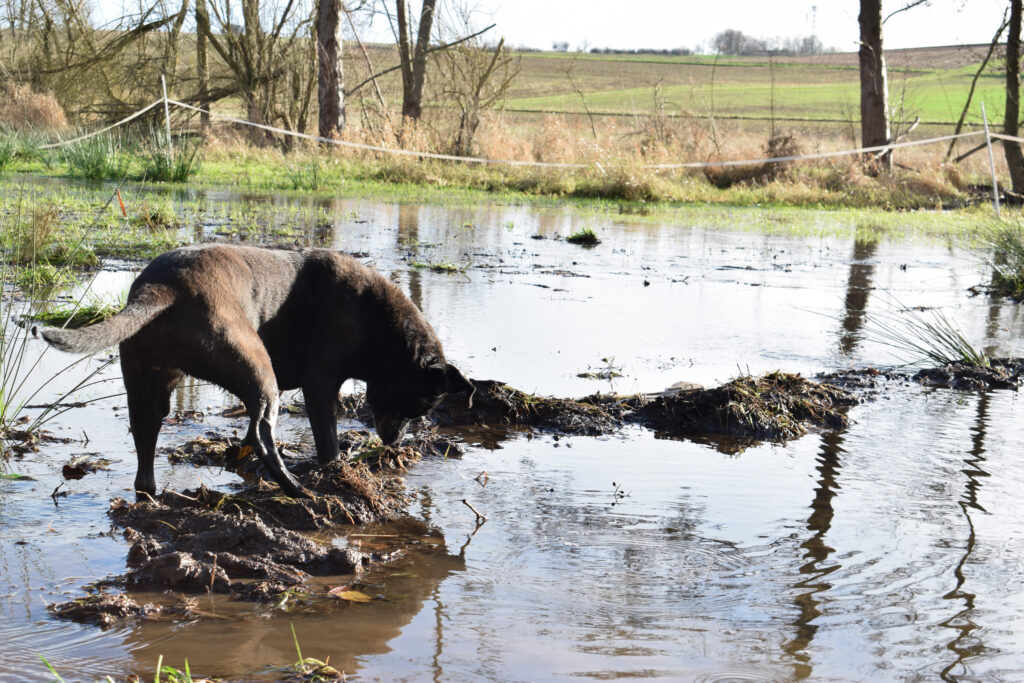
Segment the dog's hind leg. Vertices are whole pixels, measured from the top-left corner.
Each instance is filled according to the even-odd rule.
[[[278,389],[270,358],[256,332],[250,328],[237,325],[218,325],[218,334],[212,337],[217,340],[207,354],[209,361],[203,376],[236,395],[246,407],[250,423],[244,444],[252,446],[279,486],[290,496],[307,496],[308,494],[285,467],[276,448],[274,433],[278,409]]]
[[[170,394],[184,374],[180,370],[164,368],[145,368],[137,351],[129,341],[121,344],[121,362],[128,403],[129,421],[137,453],[138,467],[134,485],[138,497],[144,498],[143,494],[155,495],[156,491],[154,468],[155,447],[163,419],[170,411]]]
[[[336,404],[340,387],[337,383],[329,382],[311,382],[303,385],[303,395],[316,449],[318,461],[322,466],[338,458],[337,417]]]

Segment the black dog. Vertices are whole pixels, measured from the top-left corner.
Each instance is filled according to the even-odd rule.
[[[389,280],[351,258],[325,249],[293,251],[219,245],[182,248],[163,254],[147,266],[131,286],[126,307],[107,321],[76,330],[44,329],[43,337],[60,350],[90,354],[118,343],[131,424],[138,460],[135,490],[154,495],[156,486],[153,468],[156,440],[164,417],[170,412],[170,393],[185,374],[212,382],[241,398],[251,420],[244,444],[252,446],[283,490],[290,495],[304,495],[304,489],[284,467],[275,445],[274,432],[280,390],[302,388],[320,464],[337,458],[336,405],[340,385],[348,378],[364,380],[378,435],[387,445],[400,441],[410,420],[429,413],[446,394],[474,391],[471,383],[445,359],[438,337],[415,305]]]

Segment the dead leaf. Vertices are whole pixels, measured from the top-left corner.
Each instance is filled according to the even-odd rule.
[[[346,601],[362,603],[371,602],[373,597],[359,591],[349,589],[346,587],[339,587],[329,591],[329,595]]]

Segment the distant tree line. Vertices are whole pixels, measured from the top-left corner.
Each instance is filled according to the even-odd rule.
[[[654,49],[650,48],[622,49],[604,47],[602,48],[595,47],[590,49],[590,52],[596,54],[619,54],[642,55],[665,55],[682,56],[694,54],[694,50],[684,47],[680,47],[669,49]]]
[[[732,29],[727,29],[714,36],[711,43],[712,51],[719,54],[745,56],[802,56],[836,52],[835,48],[826,48],[815,34],[802,37],[774,38],[758,38],[747,35],[738,30]]]

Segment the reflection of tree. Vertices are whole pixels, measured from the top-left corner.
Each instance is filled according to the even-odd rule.
[[[400,204],[399,209],[398,240],[398,250],[402,252],[409,248],[414,248],[418,243],[420,215],[420,206],[412,204]],[[409,272],[409,296],[418,309],[423,310],[423,297],[421,275],[418,269],[412,268]]]
[[[877,249],[877,242],[856,240],[854,246],[846,294],[844,301],[844,314],[839,343],[841,354],[846,355],[851,353],[860,339],[860,331],[863,327],[873,275],[874,265],[866,262],[873,258]]]
[[[992,341],[984,350],[984,353],[990,357],[996,353],[997,349],[994,340],[999,329],[999,321],[1003,303],[1003,298],[999,296],[988,296],[989,302],[985,330],[986,338]],[[993,281],[995,276],[993,272]]]
[[[795,588],[802,591],[794,597],[799,616],[793,624],[796,628],[794,636],[784,644],[783,649],[794,661],[794,680],[808,679],[812,674],[813,668],[807,651],[818,630],[815,620],[822,615],[818,594],[831,589],[832,585],[823,579],[842,566],[837,564],[826,565],[834,549],[825,543],[825,537],[831,527],[834,515],[833,500],[837,494],[838,488],[837,478],[841,468],[840,456],[845,452],[842,447],[843,437],[842,432],[832,431],[823,434],[817,469],[818,478],[810,513],[806,526],[812,535],[799,546],[804,552],[803,558],[808,560],[798,568],[802,578],[795,584]]]
[[[986,392],[979,397],[977,412],[977,420],[972,430],[971,447],[964,461],[965,467],[961,470],[967,479],[964,494],[958,502],[967,525],[968,532],[961,558],[954,569],[955,587],[943,597],[947,600],[962,600],[964,607],[951,617],[940,624],[957,632],[954,639],[945,646],[956,658],[941,671],[942,680],[960,680],[961,672],[966,669],[965,662],[968,658],[982,654],[986,648],[973,634],[979,627],[972,619],[975,607],[975,595],[963,589],[966,581],[964,569],[973,553],[976,542],[976,534],[972,518],[972,510],[987,512],[978,501],[981,484],[980,479],[990,475],[979,466],[987,460],[984,456],[990,398],[990,393]]]
[[[191,411],[200,410],[202,405],[201,389],[207,384],[190,376],[186,376],[176,387],[174,391],[174,408],[178,411]]]

